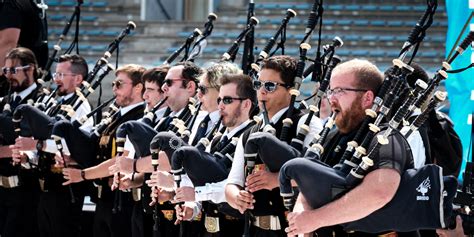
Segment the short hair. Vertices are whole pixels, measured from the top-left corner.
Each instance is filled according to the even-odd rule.
[[[88,65],[86,61],[82,56],[74,54],[75,55],[66,54],[59,56],[58,62],[61,63],[66,62],[70,62],[71,64],[71,71],[72,73],[82,75],[84,81],[85,80],[86,80],[88,76]]]
[[[347,73],[353,73],[356,79],[356,86],[361,89],[366,89],[371,91],[376,94],[379,88],[383,81],[383,75],[377,67],[372,63],[367,60],[357,59],[353,59],[340,64],[339,64],[333,69],[332,74],[333,75]]]
[[[257,94],[253,87],[252,79],[248,75],[240,74],[225,74],[220,78],[220,82],[221,86],[223,86],[229,84],[236,84],[237,96],[241,98],[247,98],[251,100],[252,106],[249,113],[249,117],[258,114],[257,98]]]
[[[195,64],[191,62],[187,61],[183,62],[181,62],[174,65],[177,66],[183,66],[182,75],[180,75],[184,78],[182,86],[185,87],[189,81],[193,81],[197,86],[198,82],[198,78],[202,75],[203,71],[202,69]]]
[[[284,83],[288,86],[294,86],[294,80],[296,75],[297,65],[297,60],[289,56],[284,55],[280,55],[278,56],[273,56],[264,60],[262,63],[262,69],[271,69],[276,71],[279,72],[281,78]]]
[[[144,67],[136,64],[128,64],[118,68],[115,72],[116,77],[119,73],[125,73],[132,81],[132,85],[135,86],[138,84],[142,84],[142,82],[141,78],[143,74],[146,70]]]
[[[38,66],[37,60],[34,53],[29,49],[24,47],[18,47],[10,50],[6,55],[5,60],[9,59],[12,60],[18,60],[22,66],[31,65],[33,65],[34,69],[33,70],[33,74],[34,80],[39,77]]]
[[[213,63],[205,69],[205,73],[202,75],[207,77],[207,79],[210,86],[211,87],[215,88],[219,91],[221,84],[220,78],[225,74],[240,74],[244,73],[242,71],[236,64],[227,62],[220,62],[218,63]]]
[[[161,88],[164,82],[166,76],[170,67],[165,65],[161,66],[160,66],[149,69],[144,72],[142,76],[142,80],[143,84],[146,82],[154,83],[158,85],[158,92],[162,92]]]

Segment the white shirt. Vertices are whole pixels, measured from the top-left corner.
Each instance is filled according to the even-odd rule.
[[[425,147],[420,133],[417,129],[407,138],[406,138],[408,142],[411,149],[412,154],[414,162],[414,168],[419,168],[425,165],[426,161]],[[401,129],[401,133],[403,134],[409,130],[409,126],[405,126]]]
[[[206,183],[205,186],[201,186],[195,187],[195,197],[196,201],[212,201],[213,203],[217,203],[226,202],[225,193],[225,186],[228,180],[224,180],[216,183]],[[226,130],[221,138],[221,141],[225,135],[227,138],[231,138],[238,132],[248,126],[248,125],[252,121],[248,120],[231,130],[230,131]],[[187,175],[183,175],[182,178],[182,186],[194,187],[192,183]]]
[[[87,100],[83,102],[82,103],[74,114],[71,118],[71,122],[75,120],[77,120],[91,112],[91,107],[88,101]],[[47,139],[45,145],[46,146],[42,149],[46,152],[52,153],[56,153],[58,151],[56,143],[51,139]],[[86,132],[90,132],[93,126],[94,122],[93,118],[91,116],[84,124],[80,126],[80,129]],[[70,155],[70,153],[66,143],[64,139],[62,139],[63,149],[63,153],[67,155]],[[67,95],[62,97],[63,101],[71,98],[75,93],[71,93]],[[78,101],[76,101],[75,105],[79,103],[79,99]]]
[[[14,97],[19,96],[21,97],[21,101],[20,102],[30,94],[37,88],[37,84],[35,83],[33,83],[33,84],[29,86],[29,87],[22,91],[18,93],[16,92],[13,93],[12,98],[16,98]]]
[[[189,139],[189,143],[192,143],[199,127],[199,126],[206,116],[209,115],[210,119],[210,120],[207,127],[206,134],[208,134],[212,128],[216,125],[220,118],[220,115],[219,110],[217,110],[210,113],[204,111],[200,111],[197,116],[196,120],[193,125],[191,129],[191,134]]]
[[[126,139],[124,146],[124,150],[127,151],[128,151],[127,158],[135,159],[134,158],[135,154],[135,150],[132,143],[131,142],[127,134]],[[155,113],[155,121],[159,121],[163,116],[167,108],[168,107],[163,107],[165,108],[158,109]],[[141,123],[142,119],[141,119],[137,121],[140,121]]]
[[[242,143],[242,136],[241,136],[237,145],[236,150],[234,154],[234,159],[232,165],[232,167],[227,180],[227,184],[235,184],[244,187],[245,179],[244,175],[245,173],[244,167],[245,167],[244,151],[244,147]],[[312,140],[315,134],[319,133],[322,129],[321,121],[318,117],[314,116],[313,117],[310,123],[310,131],[306,137],[304,143],[305,146],[308,146]],[[274,115],[270,120],[271,123],[276,124],[280,118],[286,111],[289,108],[287,107],[281,110]],[[307,115],[306,115],[299,118],[297,132],[299,131],[300,127],[306,119]]]

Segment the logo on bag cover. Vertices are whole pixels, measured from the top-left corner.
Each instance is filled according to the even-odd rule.
[[[429,177],[425,179],[416,189],[417,192],[421,193],[421,196],[417,196],[417,200],[426,201],[427,201],[429,200],[429,196],[426,195],[431,187],[431,185]]]

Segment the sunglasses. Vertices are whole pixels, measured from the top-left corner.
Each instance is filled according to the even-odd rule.
[[[248,98],[236,98],[228,96],[224,96],[223,98],[218,97],[217,100],[217,102],[218,106],[221,102],[225,105],[228,105],[234,102],[234,100],[237,100],[242,101]]]
[[[26,69],[30,67],[30,65],[24,65],[26,66],[12,67],[8,68],[6,67],[2,67],[3,74],[7,74],[9,73],[13,74],[17,74],[18,70],[22,70]]]
[[[165,79],[163,82],[163,84],[165,84],[169,87],[171,87],[172,86],[174,81],[183,81],[187,79],[182,78],[180,79]]]
[[[198,85],[198,89],[201,93],[203,95],[207,94],[210,88],[216,88],[214,87],[207,87],[203,85]]]
[[[117,80],[112,82],[112,87],[117,87],[115,88],[119,89],[124,85],[129,84],[131,83],[127,83],[120,80]]]
[[[266,81],[254,80],[253,83],[253,88],[258,91],[263,86],[266,92],[272,92],[276,91],[277,87],[277,86],[281,86],[285,88],[289,88],[289,86],[285,84],[271,81]]]

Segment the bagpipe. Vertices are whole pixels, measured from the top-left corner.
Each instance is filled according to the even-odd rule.
[[[95,65],[93,70],[88,75],[87,80],[84,80],[80,88],[76,88],[76,93],[66,103],[59,105],[61,109],[52,107],[54,103],[50,102],[53,97],[52,94],[46,99],[46,109],[50,109],[57,112],[53,112],[46,115],[42,110],[31,105],[23,105],[18,107],[13,116],[13,123],[20,124],[23,119],[26,118],[31,129],[34,137],[43,140],[51,138],[53,126],[60,120],[70,120],[72,116],[74,116],[75,112],[81,105],[83,101],[86,101],[86,97],[92,93],[100,84],[102,80],[114,67],[107,63],[107,58],[111,57],[112,53],[117,49],[119,44],[128,33],[137,26],[133,22],[129,22],[126,27],[109,46],[103,57],[98,60]],[[106,64],[106,69],[91,86],[92,82],[100,70]],[[85,121],[81,119],[77,120],[81,125]],[[86,117],[91,117],[93,113],[92,113]]]
[[[248,23],[241,33],[240,33],[231,46],[221,57],[221,61],[227,61],[234,62],[239,49],[241,43],[244,38],[253,30],[256,25],[258,25],[259,21],[255,16],[252,16],[248,21]]]
[[[128,35],[136,28],[136,23],[129,21],[126,27],[110,44],[103,57],[97,61],[93,69],[89,74],[87,80],[85,80],[81,86],[81,91],[86,97],[95,91],[95,90],[101,83],[103,79],[113,68],[107,61],[111,56],[119,47],[122,40]],[[66,107],[73,108],[73,111],[76,111],[82,103],[80,100],[77,104],[76,100],[80,98],[76,95]],[[71,113],[66,113],[68,109],[64,109],[58,116],[65,116],[67,120],[71,118]],[[103,73],[99,76],[97,80],[93,81],[99,71],[104,66],[106,66],[105,70],[103,70]]]
[[[184,50],[184,55],[181,61],[193,61],[195,57],[199,56],[202,52],[207,44],[206,38],[211,35],[212,31],[214,27],[213,22],[219,17],[214,13],[209,13],[208,18],[207,16],[208,21],[204,25],[205,28],[203,32],[196,27],[193,32],[188,36],[183,44],[177,49],[165,60],[163,64],[167,65],[171,64]],[[192,46],[191,48],[191,44],[196,41]]]
[[[281,53],[282,55],[286,54],[284,53],[285,46],[284,44],[286,40],[286,29],[289,21],[297,15],[296,11],[291,9],[287,9],[285,17],[282,20],[280,25],[274,35],[269,39],[267,43],[259,54],[257,60],[251,66],[252,70],[249,75],[257,74],[260,69],[260,63],[265,59],[275,54],[277,50],[281,49]],[[275,45],[278,38],[280,38],[280,42],[278,42],[277,47],[271,53],[271,51]]]
[[[249,70],[251,69],[251,65],[254,61],[255,33],[255,27],[254,27],[245,35],[243,53],[241,63],[241,67],[243,71],[244,74],[248,74]],[[254,0],[249,0],[247,12],[247,19],[246,24],[249,25],[251,20],[252,20],[252,17],[255,17],[255,5]]]
[[[343,172],[347,172],[352,168],[357,167],[357,162],[366,153],[366,149],[374,134],[379,131],[377,126],[381,123],[383,118],[387,115],[397,95],[405,85],[403,81],[406,74],[410,73],[413,69],[403,62],[409,52],[415,49],[409,62],[413,60],[417,50],[425,35],[427,29],[431,26],[434,13],[437,7],[437,1],[428,1],[427,8],[424,13],[410,33],[399,54],[399,57],[393,61],[394,66],[388,70],[388,74],[384,79],[377,93],[371,108],[365,111],[366,116],[362,123],[353,140],[349,142],[337,168],[341,168]],[[381,112],[377,115],[377,111]]]
[[[424,92],[419,94],[414,103],[410,108],[411,111],[421,111],[422,105],[428,103],[427,108],[420,113],[411,124],[409,130],[405,133],[405,137],[409,137],[411,133],[417,130],[426,120],[429,116],[430,112],[437,107],[438,103],[439,103],[445,100],[446,94],[443,92],[439,92],[435,93],[431,100],[429,96],[433,94],[434,90],[439,86],[440,82],[448,78],[447,72],[452,73],[462,72],[462,71],[468,68],[466,68],[459,70],[450,70],[451,68],[450,64],[455,58],[463,53],[466,49],[474,40],[474,32],[470,32],[460,44],[456,48],[455,54],[450,57],[444,62],[442,64],[442,68],[435,75]]]
[[[79,22],[80,18],[81,6],[83,3],[83,1],[78,1],[74,9],[74,12],[66,23],[62,32],[59,37],[58,41],[53,47],[53,52],[48,58],[44,67],[42,70],[42,74],[40,78],[37,79],[38,83],[42,86],[43,90],[43,95],[38,98],[36,104],[34,105],[44,112],[46,109],[44,103],[41,103],[45,97],[51,98],[51,93],[48,88],[44,87],[45,82],[51,79],[50,74],[51,67],[53,63],[57,60],[56,56],[61,49],[61,45],[68,33],[74,20],[76,20],[76,23],[74,39],[69,46],[65,52],[66,55],[72,52],[75,46],[78,54],[79,47],[78,46]],[[56,95],[57,89],[52,92]]]
[[[157,135],[159,131],[169,131],[173,133],[182,132],[184,138],[188,133],[184,127],[186,126],[187,122],[191,121],[196,110],[194,106],[195,100],[190,98],[187,106],[183,110],[178,117],[173,119],[172,117],[168,116],[162,118],[155,128],[152,127],[148,124],[141,121],[128,121],[120,125],[115,132],[116,140],[117,154],[122,155],[127,136],[135,150],[135,156],[139,158],[150,155],[150,141]],[[115,192],[114,209],[116,211],[121,211],[121,191],[117,189]],[[115,181],[119,180],[120,172],[113,175]],[[157,104],[163,103],[166,98]],[[169,122],[170,118],[174,121]]]
[[[145,113],[145,114],[142,119],[142,122],[152,127],[154,127],[155,126],[156,114],[155,114],[164,104],[167,100],[168,99],[166,96],[165,98],[158,102],[155,106]]]
[[[198,144],[194,146],[184,146],[176,150],[170,158],[171,172],[175,176],[175,180],[181,180],[181,175],[187,174],[191,180],[194,186],[202,186],[208,183],[221,181],[226,179],[232,165],[233,155],[240,135],[256,124],[257,120],[251,120],[245,127],[238,131],[231,137],[222,140],[222,133],[225,128],[224,126],[217,134],[216,132],[219,126],[219,124],[213,127],[206,137],[201,138]],[[206,147],[211,144],[210,152],[206,152]]]
[[[349,191],[360,183],[367,173],[373,170],[374,160],[380,153],[385,154],[391,150],[402,150],[401,144],[406,142],[398,130],[400,124],[409,113],[417,97],[413,96],[407,99],[401,107],[391,109],[396,109],[393,117],[389,119],[388,126],[384,128],[379,127],[381,118],[390,109],[396,94],[403,88],[403,83],[399,83],[411,71],[411,67],[399,60],[394,60],[396,67],[396,73],[389,75],[390,79],[394,80],[393,85],[389,86],[382,84],[378,94],[382,96],[373,103],[381,102],[381,98],[386,97],[379,111],[379,115],[369,116],[375,118],[375,122],[369,125],[370,132],[363,140],[367,145],[356,149],[356,153],[361,153],[360,158],[350,160],[354,165],[344,162],[341,168],[332,168],[317,159],[296,158],[284,164],[280,171],[280,186],[281,194],[285,200],[285,204],[291,211],[293,191],[290,180],[296,181],[300,191],[312,208],[318,208],[334,200]],[[408,169],[402,173],[398,190],[392,200],[382,208],[362,219],[341,225],[347,230],[356,230],[373,233],[390,230],[406,232],[421,229],[445,228],[446,224],[445,220],[450,217],[457,183],[455,178],[451,176],[443,177],[441,168],[435,165],[426,165],[419,169]],[[418,98],[429,91],[423,83],[418,83],[413,94],[418,94]],[[388,95],[384,96],[379,92],[385,88],[392,87]],[[438,93],[433,100],[439,101],[442,99],[442,95]],[[404,47],[400,56],[404,56],[409,47]],[[430,12],[436,7],[429,3],[428,7]],[[444,75],[442,69],[437,74]],[[410,34],[411,39],[418,38]],[[418,23],[416,28],[423,28]],[[447,63],[442,63],[444,68]],[[441,77],[436,74],[435,78]]]
[[[295,138],[292,139],[290,145],[302,152],[304,148],[304,142],[306,138],[310,131],[310,124],[313,117],[314,116],[319,114],[319,109],[318,107],[329,86],[329,81],[332,74],[332,71],[334,68],[340,61],[339,57],[334,57],[334,48],[336,44],[342,45],[342,40],[339,39],[339,37],[336,37],[333,46],[328,48],[331,49],[332,47],[332,52],[328,53],[331,55],[328,59],[329,64],[326,71],[325,69],[322,75],[324,75],[317,92],[316,93],[316,97],[314,105],[309,105],[309,112],[307,118],[301,126],[299,131]],[[321,139],[316,139],[316,144],[318,144],[318,140],[321,145],[325,138]],[[332,123],[329,123],[328,126],[332,127]],[[334,119],[333,117],[328,121],[333,121]]]
[[[95,91],[95,90],[101,83],[103,79],[110,71],[114,70],[114,67],[108,63],[108,60],[112,55],[119,47],[122,40],[128,35],[136,28],[136,24],[130,20],[122,31],[108,46],[106,51],[102,57],[97,60],[93,68],[89,73],[86,79],[82,83],[80,87],[80,93],[77,93],[68,103],[61,106],[61,109],[56,116],[60,118],[70,119],[81,105],[88,96]],[[43,101],[39,101],[38,105],[45,104],[46,110],[55,104],[54,98],[56,90]],[[102,72],[97,78],[97,76],[101,70]]]
[[[117,49],[119,44],[128,33],[137,26],[133,22],[129,22],[126,27],[109,46],[103,57],[97,61],[92,71],[88,74],[88,78],[82,82],[81,87],[76,89],[75,93],[72,97],[62,104],[56,105],[51,101],[55,101],[53,92],[44,101],[46,110],[51,109],[47,116],[44,111],[31,105],[22,105],[17,108],[13,115],[13,121],[17,124],[22,124],[22,120],[27,116],[28,124],[34,137],[43,140],[50,138],[52,133],[52,129],[55,123],[61,120],[70,120],[77,110],[86,99],[100,84],[103,79],[113,68],[108,62],[107,59],[111,57],[112,53]],[[103,66],[106,66],[106,68],[96,81],[91,85],[92,83]]]
[[[308,19],[304,37],[301,42],[299,48],[299,59],[297,63],[296,74],[294,78],[293,84],[289,92],[291,96],[290,101],[289,107],[286,114],[286,117],[283,121],[283,126],[282,130],[280,134],[280,140],[286,141],[288,137],[289,130],[295,121],[292,121],[291,117],[292,117],[295,110],[295,105],[296,99],[300,94],[299,89],[303,80],[303,76],[305,68],[307,58],[307,54],[311,47],[309,43],[314,30],[318,22],[321,22],[323,8],[322,5],[322,1],[315,1],[312,6],[312,9],[309,15]]]

